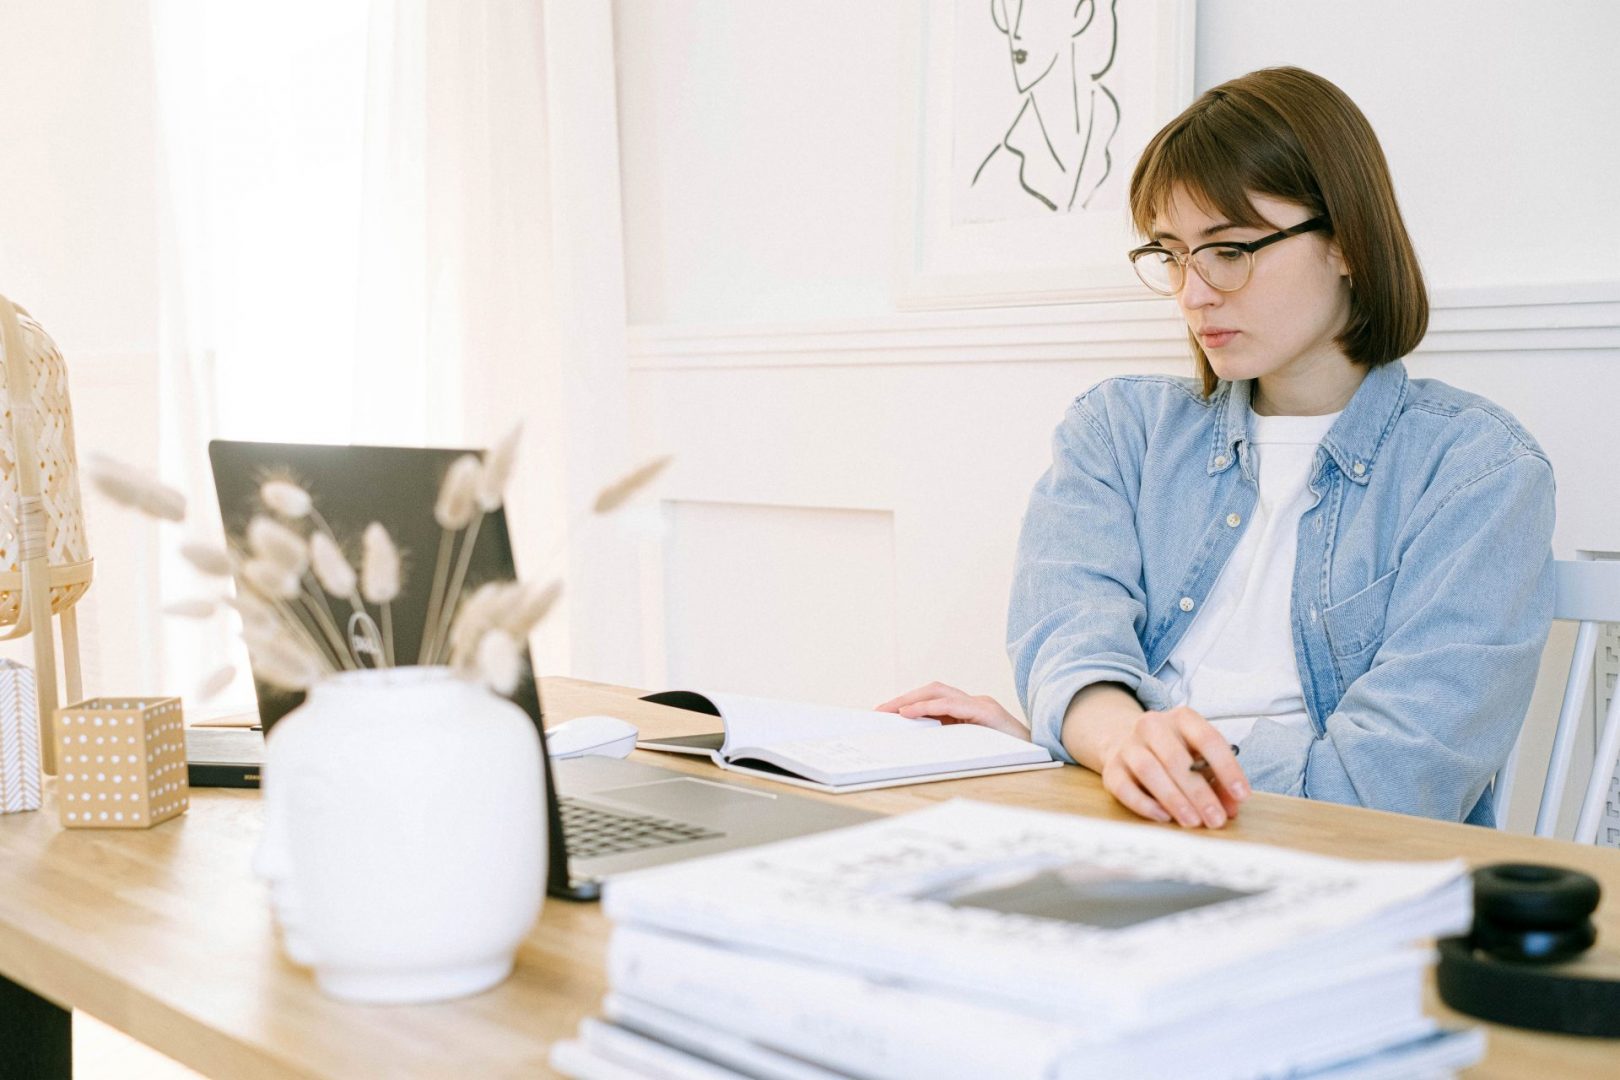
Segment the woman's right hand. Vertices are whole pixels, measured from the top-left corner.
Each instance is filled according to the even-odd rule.
[[[1239,805],[1251,792],[1228,740],[1202,715],[1184,705],[1162,712],[1147,711],[1127,723],[1103,750],[1101,775],[1105,789],[1126,807],[1141,816],[1163,822],[1178,821],[1182,826],[1219,828],[1238,812]],[[1191,767],[1199,758],[1209,765],[1204,771]]]

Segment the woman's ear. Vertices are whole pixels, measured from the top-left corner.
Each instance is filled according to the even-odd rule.
[[[1330,239],[1327,244],[1327,257],[1336,274],[1349,282],[1353,283],[1353,277],[1352,272],[1338,242]]]

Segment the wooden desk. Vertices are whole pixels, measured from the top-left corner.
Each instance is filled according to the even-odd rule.
[[[457,1002],[414,1007],[358,1007],[330,1001],[318,993],[309,974],[286,961],[275,945],[266,892],[249,870],[261,818],[257,792],[214,789],[194,791],[190,813],[147,832],[67,831],[60,829],[49,783],[46,808],[37,813],[0,816],[0,974],[61,1006],[83,1010],[201,1072],[216,1077],[293,1077],[452,1076],[458,1079],[545,1075],[549,1044],[573,1033],[581,1017],[594,1013],[604,992],[603,957],[609,926],[596,907],[549,900],[511,979],[488,993]],[[1258,794],[1233,825],[1215,835],[1352,857],[1547,861],[1582,869],[1602,881],[1607,895],[1600,913],[1601,964],[1620,976],[1620,852]],[[1130,821],[1086,770],[1070,768],[837,797],[882,811],[903,811],[960,795]],[[1620,1044],[1491,1028],[1489,1058],[1468,1075],[1476,1077],[1614,1076],[1620,1069]],[[595,711],[622,714],[648,733],[679,734],[704,730],[704,719],[636,701],[629,691],[556,678],[543,681],[543,699],[551,722]],[[642,754],[661,765],[704,771],[701,761]]]

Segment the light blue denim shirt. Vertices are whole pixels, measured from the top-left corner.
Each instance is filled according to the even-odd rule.
[[[1310,728],[1259,721],[1241,745],[1240,762],[1255,789],[1449,820],[1492,821],[1491,779],[1505,762],[1525,715],[1553,610],[1554,482],[1550,464],[1535,440],[1503,408],[1438,381],[1409,378],[1401,362],[1372,369],[1317,450],[1309,485],[1314,500],[1300,519],[1292,594],[1293,640]],[[1230,558],[1257,500],[1256,461],[1248,439],[1250,383],[1221,383],[1207,400],[1191,378],[1129,377],[1103,381],[1075,401],[1055,434],[1053,463],[1034,489],[1021,534],[1009,614],[1008,647],[1020,698],[1036,741],[1069,762],[1060,738],[1062,718],[1075,692],[1098,681],[1124,683],[1149,710],[1171,706],[1160,672]]]

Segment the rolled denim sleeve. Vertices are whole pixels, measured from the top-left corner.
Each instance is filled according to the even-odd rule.
[[[1243,744],[1242,763],[1257,788],[1453,821],[1468,819],[1507,758],[1526,713],[1552,616],[1555,578],[1550,545],[1554,521],[1554,480],[1548,463],[1537,454],[1523,453],[1460,486],[1442,504],[1403,551],[1385,615],[1384,634],[1368,670],[1347,687],[1334,712],[1325,719],[1325,736],[1261,720]]]
[[[1148,709],[1167,707],[1166,687],[1148,673],[1140,638],[1147,618],[1140,550],[1136,540],[1134,479],[1122,474],[1108,431],[1092,406],[1094,391],[1075,402],[1054,435],[1053,463],[1036,484],[1023,522],[1017,552],[1008,623],[1008,647],[1017,691],[1035,741],[1064,761],[1074,762],[1061,743],[1063,717],[1074,694],[1096,682],[1119,682],[1132,689]]]

